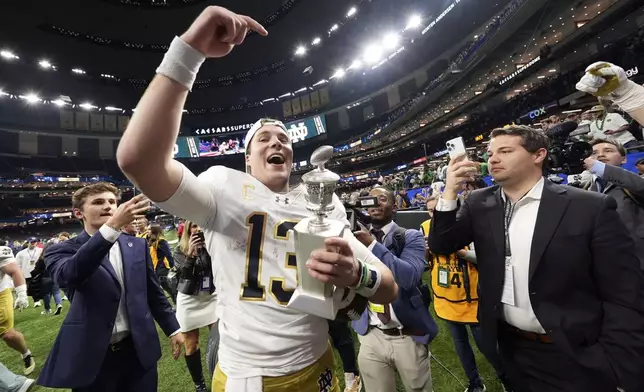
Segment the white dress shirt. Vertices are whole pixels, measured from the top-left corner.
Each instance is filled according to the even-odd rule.
[[[43,249],[38,247],[34,247],[33,249],[26,248],[18,252],[15,257],[16,261],[20,268],[24,277],[27,279],[31,279],[31,273],[35,267],[36,262],[40,257],[42,253]]]
[[[392,329],[396,328],[401,329],[403,328],[402,324],[396,316],[391,304],[383,305],[389,307],[390,314],[391,318],[387,324],[383,324],[381,320],[378,317],[377,313],[372,310],[370,305],[368,309],[369,315],[369,325],[374,326],[381,329]],[[382,240],[384,246],[385,240],[390,233],[394,223],[393,221],[380,228],[384,234]],[[368,247],[369,250],[372,251],[378,241],[373,241]],[[374,305],[377,307],[382,305]],[[371,227],[372,231],[375,228]]]
[[[117,314],[115,319],[114,326],[110,343],[115,343],[127,337],[130,333],[130,328],[125,301],[125,288],[122,256],[119,244],[117,240],[121,233],[105,225],[103,225],[99,230],[104,239],[113,243],[108,255],[108,258],[116,274],[117,279],[121,287],[121,292]]]
[[[508,228],[511,256],[506,262],[513,266],[514,298],[514,306],[503,303],[503,311],[506,323],[522,330],[545,334],[545,331],[536,317],[530,301],[529,284],[530,255],[536,221],[544,186],[544,178],[542,177],[527,194],[515,203],[512,219]],[[450,211],[457,208],[456,200],[444,200],[440,198],[436,207],[438,211]],[[501,193],[504,201],[505,201],[505,194]]]

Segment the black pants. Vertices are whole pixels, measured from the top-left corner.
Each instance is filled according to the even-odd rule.
[[[156,392],[158,380],[157,369],[156,365],[148,369],[143,368],[138,359],[132,340],[127,337],[119,346],[117,351],[108,348],[105,359],[95,380],[89,385],[85,387],[73,389],[72,392]]]
[[[176,306],[176,301],[177,293],[176,289],[170,283],[167,277],[169,272],[169,270],[162,266],[158,265],[156,271],[155,271],[159,280],[161,286],[170,296],[173,302]]]
[[[499,350],[503,366],[510,385],[514,392],[614,392],[618,389],[608,362],[600,371],[595,372],[582,368],[578,362],[562,351],[553,343],[544,343],[527,339],[500,327],[498,336]]]
[[[357,367],[356,354],[352,334],[348,322],[335,321],[329,321],[329,334],[331,337],[334,348],[338,351],[342,361],[344,372],[349,373],[359,374]]]

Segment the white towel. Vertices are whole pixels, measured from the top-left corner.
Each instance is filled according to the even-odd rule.
[[[262,392],[263,387],[262,378],[261,376],[254,376],[256,377],[242,378],[232,378],[228,377],[226,382],[225,391],[228,392]]]

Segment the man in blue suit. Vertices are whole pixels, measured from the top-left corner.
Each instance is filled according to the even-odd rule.
[[[395,196],[391,191],[376,187],[369,193],[378,199],[377,206],[367,209],[372,221],[370,232],[360,231],[354,234],[366,246],[392,271],[399,288],[397,299],[391,305],[376,305],[370,303],[360,319],[352,323],[361,343],[358,359],[361,374],[366,390],[370,392],[388,392],[396,390],[396,381],[395,374],[397,370],[407,392],[432,392],[428,343],[438,334],[438,328],[430,313],[419,288],[425,265],[425,239],[418,230],[402,230],[393,221],[395,207]],[[404,245],[401,249],[396,249],[403,241],[397,236],[404,236]]]
[[[117,207],[117,188],[106,182],[87,186],[75,192],[72,198],[73,214],[83,222],[85,231],[75,238],[49,247],[45,252],[46,267],[55,281],[66,289],[71,301],[71,306],[38,380],[39,385],[56,388],[70,388],[75,392],[157,392],[157,361],[162,356],[154,319],[171,339],[175,360],[180,354],[183,340],[178,323],[153,271],[150,256],[145,240],[121,234],[121,229],[149,208],[149,201],[139,195]]]

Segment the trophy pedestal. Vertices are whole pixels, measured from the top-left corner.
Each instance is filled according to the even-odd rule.
[[[325,248],[325,239],[332,237],[342,237],[345,227],[343,223],[338,221],[326,220],[327,226],[314,233],[310,229],[308,224],[316,218],[307,218],[299,222],[294,228],[296,257],[297,261],[298,286],[286,307],[327,319],[334,319],[339,308],[339,303],[335,301],[333,295],[335,287],[331,284],[324,283],[312,277],[309,273],[306,264],[312,252],[316,250]]]

